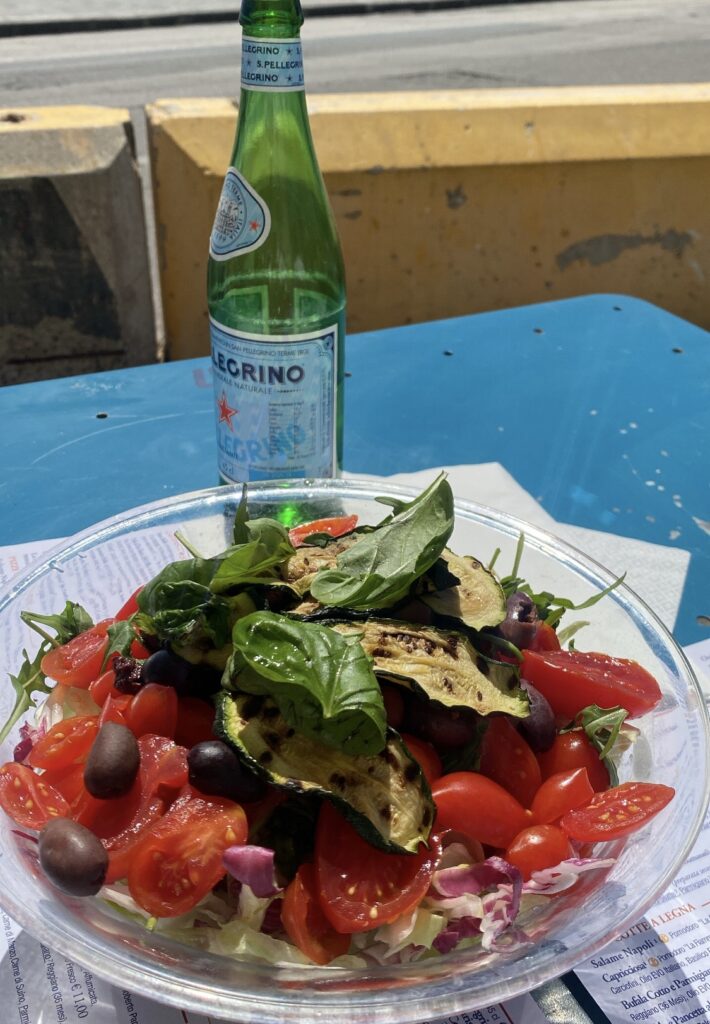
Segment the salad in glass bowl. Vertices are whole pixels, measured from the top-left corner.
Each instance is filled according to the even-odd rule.
[[[246,488],[234,508],[228,546],[215,551],[177,532],[186,551],[128,594],[117,595],[113,615],[95,622],[73,593],[56,615],[23,609],[22,621],[40,636],[11,677],[16,697],[4,734],[23,719],[12,758],[0,768],[0,804],[21,835],[24,856],[65,897],[96,896],[116,919],[129,920],[153,940],[185,942],[203,952],[284,967],[325,967],[351,973],[419,964],[475,949],[484,957],[527,955],[544,932],[547,902],[584,887],[580,876],[606,878],[626,841],[662,813],[675,794],[664,778],[619,779],[617,770],[664,696],[655,677],[633,658],[577,649],[587,624],[571,614],[616,595],[617,580],[579,601],[558,595],[521,575],[522,537],[506,575],[496,575],[497,553],[488,552],[488,564],[449,546],[455,522],[452,492],[443,474],[418,496],[385,498],[379,523],[362,522],[349,510],[287,528],[282,514],[252,516]]]

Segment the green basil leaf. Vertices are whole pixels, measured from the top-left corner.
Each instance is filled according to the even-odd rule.
[[[219,648],[229,641],[231,628],[231,607],[229,601],[213,594],[207,586],[186,580],[181,582],[164,583],[155,591],[155,599],[159,607],[149,618],[138,617],[139,627],[147,632],[154,633],[162,640],[178,645],[188,645],[202,647],[206,644]]]
[[[288,559],[294,552],[284,528],[277,521],[263,519],[251,522],[246,525],[254,539],[248,542],[231,548],[220,557],[220,562],[210,583],[210,589],[217,594],[239,587],[279,579],[277,567]]]
[[[269,612],[256,612],[237,621],[231,634],[235,650],[226,673],[234,685],[248,693],[272,696],[289,725],[312,738],[350,754],[374,755],[385,746],[386,720],[382,696],[369,659],[361,647],[357,636],[345,637],[317,624],[294,621]]]
[[[389,607],[406,596],[413,582],[429,569],[440,556],[453,530],[454,520],[452,491],[442,473],[424,492],[411,502],[398,509],[396,513],[337,557],[336,568],[319,570],[311,585],[311,595],[323,605],[340,607],[346,606],[355,610]]]
[[[165,587],[184,583],[192,583],[207,590],[219,563],[218,559],[191,558],[172,562],[163,569],[150,581],[142,588],[137,597],[137,602],[141,613],[148,616],[152,616],[166,608]]]
[[[233,544],[241,544],[246,542],[249,538],[248,532],[246,527],[249,519],[247,496],[247,486],[245,482],[243,486],[240,500],[235,517],[233,528]]]

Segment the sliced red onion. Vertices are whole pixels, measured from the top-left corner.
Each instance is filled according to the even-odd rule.
[[[262,898],[276,895],[282,891],[276,882],[274,864],[274,851],[265,847],[246,845],[236,845],[225,849],[223,856],[223,864],[228,873],[238,881],[250,887],[255,896]]]
[[[14,761],[19,762],[24,762],[28,757],[36,742],[45,734],[46,730],[43,725],[38,728],[31,727],[28,723],[24,723],[20,728],[20,739],[14,749],[13,756]]]
[[[608,859],[594,858],[570,858],[553,867],[533,872],[531,879],[523,883],[522,891],[526,894],[533,893],[548,895],[565,890],[575,884],[579,875],[591,870],[611,867],[616,861],[612,858]]]
[[[435,872],[432,881],[432,889],[440,896],[446,898],[469,894],[475,894],[504,885],[510,885],[515,895],[516,905],[516,914],[522,883],[522,875],[518,869],[499,857],[490,857],[481,863],[465,864],[443,868]]]
[[[433,947],[442,954],[446,954],[455,948],[462,939],[480,934],[480,920],[473,917],[463,917],[450,921],[447,925],[433,940]]]

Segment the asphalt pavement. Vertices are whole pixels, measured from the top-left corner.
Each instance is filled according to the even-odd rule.
[[[239,0],[122,0],[118,0],[107,7],[104,0],[55,0],[49,9],[45,0],[4,0],[0,14],[0,37],[144,28],[168,27],[235,21],[238,16]],[[306,17],[314,17],[406,11],[423,11],[544,2],[551,0],[301,0]]]

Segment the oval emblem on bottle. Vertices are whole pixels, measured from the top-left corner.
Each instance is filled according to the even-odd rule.
[[[230,167],[225,177],[210,240],[210,256],[216,260],[225,260],[237,255],[244,254],[258,248],[267,238],[270,230],[271,220],[268,207],[264,201],[235,168]]]

